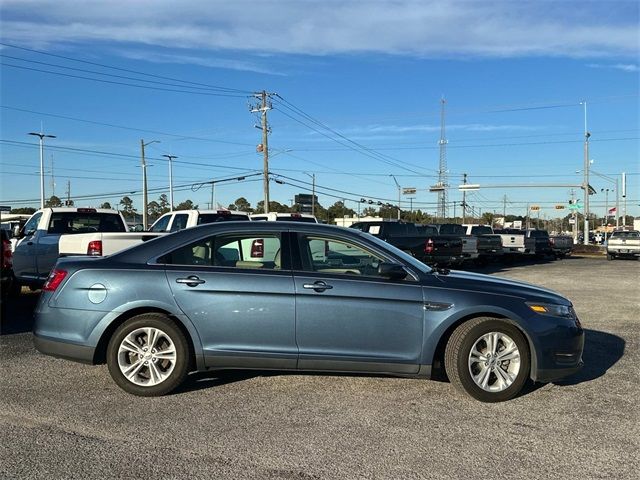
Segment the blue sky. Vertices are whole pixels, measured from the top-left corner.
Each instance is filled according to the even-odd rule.
[[[98,199],[77,200],[77,204],[117,203],[126,191],[140,207],[140,139],[162,141],[148,147],[150,188],[167,191],[168,167],[162,154],[178,155],[174,168],[175,185],[187,185],[175,194],[176,203],[188,198],[204,207],[210,199],[210,187],[191,189],[190,184],[254,173],[262,168],[262,157],[254,149],[261,139],[248,105],[253,91],[277,92],[269,117],[272,174],[284,176],[285,185],[271,182],[271,198],[286,204],[310,182],[308,174],[316,174],[320,201],[326,207],[343,196],[353,209],[359,197],[397,199],[393,173],[403,187],[417,187],[414,206],[435,212],[436,194],[428,192],[438,169],[441,96],[447,98],[447,158],[450,186],[461,184],[462,172],[479,185],[580,184],[583,161],[583,100],[587,100],[593,170],[613,177],[627,171],[628,213],[639,216],[639,121],[638,6],[636,2],[560,2],[346,1],[212,2],[126,1],[94,2],[0,1],[2,43],[38,51],[1,46],[0,160],[2,204],[38,206],[38,149],[20,142],[35,143],[26,132],[43,130],[59,137],[46,143],[47,172],[53,157],[56,195],[63,196],[69,180],[73,196],[106,194]],[[508,213],[524,214],[528,203],[541,205],[544,217],[557,216],[552,205],[568,201],[570,188],[485,188],[467,197],[474,208],[501,212],[505,193]],[[244,195],[253,205],[263,197],[260,177],[248,177],[244,182],[219,183],[215,201],[225,205]],[[599,189],[614,186],[597,176],[590,182],[598,191],[591,204],[602,215],[606,199]],[[176,79],[180,82],[107,68],[102,65]],[[103,80],[102,82],[45,73],[37,69]],[[461,195],[454,187],[447,192],[450,201],[460,201]],[[204,84],[228,88],[224,97]],[[134,83],[142,88],[105,82]],[[45,190],[51,195],[50,175]]]

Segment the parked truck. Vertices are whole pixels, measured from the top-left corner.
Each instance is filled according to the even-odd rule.
[[[59,255],[59,244],[62,237],[71,237],[84,234],[103,234],[107,232],[119,235],[128,232],[125,220],[118,211],[107,209],[81,208],[45,208],[35,212],[17,233],[16,238],[16,244],[13,254],[13,267],[15,279],[18,286],[25,285],[34,288],[39,288],[46,280]]]
[[[640,258],[640,231],[632,230],[633,231],[615,230],[609,238],[607,242],[607,260],[613,260],[617,258]]]
[[[494,229],[494,233],[500,235],[502,240],[503,252],[504,254],[513,255],[533,255],[535,252],[535,238],[527,236],[525,231],[517,229]]]
[[[435,227],[427,226],[417,226],[412,223],[389,221],[373,221],[371,222],[357,222],[350,227],[369,233],[412,255],[424,263],[432,265],[457,265],[463,262],[462,249],[462,241],[459,236],[451,235],[440,235]]]
[[[467,235],[466,230],[467,230],[463,225],[450,223],[446,223],[444,224],[434,224],[430,225],[438,230],[438,235],[452,235],[461,238],[462,242],[462,253],[464,262],[472,262],[478,259],[479,255],[478,248],[478,238],[472,235]]]
[[[245,213],[226,210],[182,210],[165,213],[151,227],[148,232],[131,232],[113,233],[95,232],[76,235],[64,235],[60,238],[59,247],[59,256],[67,256],[85,255],[94,256],[107,256],[137,244],[154,238],[158,236],[203,224],[224,221],[249,221],[249,216]]]
[[[492,227],[487,225],[465,224],[462,226],[465,227],[467,235],[475,236],[478,240],[478,246],[479,260],[485,262],[498,259],[503,255],[503,250],[502,239],[500,235],[494,234]]]
[[[574,244],[573,238],[571,236],[563,235],[553,235],[549,236],[549,240],[552,253],[556,258],[563,258],[570,254],[573,250]]]

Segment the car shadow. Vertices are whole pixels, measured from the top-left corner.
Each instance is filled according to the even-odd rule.
[[[561,380],[551,382],[555,385],[562,386],[569,386],[591,381],[601,377],[623,357],[626,344],[625,340],[618,336],[608,333],[595,330],[585,329],[585,345],[583,355],[584,367],[574,374]]]
[[[626,343],[621,337],[597,330],[585,329],[585,346],[583,354],[584,367],[574,374],[564,379],[552,382],[553,384],[561,387],[575,385],[591,381],[601,377],[623,357]],[[186,382],[176,390],[174,394],[185,393],[245,381],[253,378],[260,377],[289,375],[326,376],[386,378],[394,377],[388,374],[293,371],[253,370],[221,370],[208,372],[196,372],[189,375]],[[519,396],[526,396],[543,387],[546,384],[530,381],[525,386]],[[448,382],[446,375],[442,371],[434,370],[434,381]]]
[[[21,296],[2,298],[0,306],[0,336],[31,332],[33,328],[34,318],[34,313],[39,297],[39,292],[32,292],[24,288]]]

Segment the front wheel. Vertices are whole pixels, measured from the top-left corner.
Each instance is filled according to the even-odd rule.
[[[519,394],[530,375],[530,355],[527,341],[517,327],[501,319],[482,317],[465,322],[454,331],[447,344],[445,352],[445,370],[452,384],[458,389],[465,392],[475,399],[484,402],[497,402],[509,400]]]
[[[121,325],[112,336],[107,347],[107,363],[109,371],[115,383],[128,393],[140,396],[158,396],[167,394],[184,382],[189,370],[189,345],[183,333],[172,320],[161,314],[149,313],[131,318]]]

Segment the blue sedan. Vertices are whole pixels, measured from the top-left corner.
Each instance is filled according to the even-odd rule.
[[[555,292],[527,284],[478,274],[432,269],[405,253],[368,234],[332,226],[286,222],[227,222],[197,227],[160,237],[105,258],[68,258],[59,260],[45,285],[35,314],[34,341],[39,352],[91,364],[106,363],[113,380],[127,392],[145,397],[167,394],[183,383],[190,372],[231,369],[265,369],[303,371],[362,372],[428,378],[445,373],[456,388],[483,402],[505,401],[517,395],[529,379],[545,383],[571,374],[581,367],[584,333],[570,301]]]

